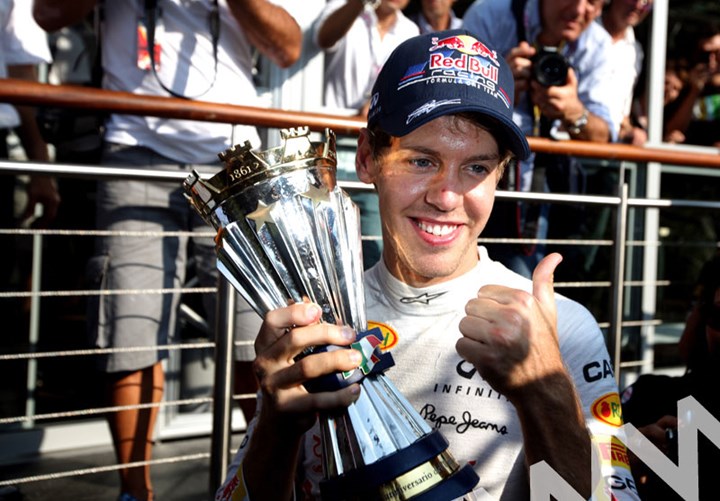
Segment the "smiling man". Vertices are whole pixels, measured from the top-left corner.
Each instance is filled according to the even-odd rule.
[[[440,117],[395,140],[390,140],[388,146],[379,151],[372,145],[369,135],[363,134],[358,159],[359,176],[362,181],[376,185],[379,196],[384,202],[381,206],[384,241],[390,248],[384,255],[385,266],[391,274],[411,286],[422,287],[453,279],[472,270],[477,263],[477,237],[490,215],[498,176],[508,159],[508,151],[500,152],[497,142],[488,129],[475,126],[470,116],[464,118],[453,115]],[[382,134],[381,130],[375,130],[375,138]]]
[[[557,253],[546,257],[535,270],[532,280],[521,277],[490,258],[476,242],[491,213],[499,178],[512,157],[525,158],[530,154],[525,137],[512,120],[513,77],[506,63],[493,49],[466,31],[454,30],[411,38],[394,51],[375,83],[367,128],[361,132],[356,160],[358,178],[375,186],[379,199],[384,244],[383,259],[364,274],[368,318],[385,324],[393,341],[384,344],[397,363],[387,374],[428,423],[449,439],[451,452],[461,464],[471,463],[480,477],[477,493],[487,492],[495,499],[519,500],[529,498],[529,466],[544,460],[585,499],[591,497],[591,441],[623,449],[615,437],[622,422],[612,370],[598,377],[585,377],[591,367],[609,365],[609,358],[597,323],[584,307],[553,292],[553,272],[562,259]],[[301,384],[317,376],[357,368],[361,360],[356,350],[338,350],[294,360],[307,347],[319,344],[351,345],[356,336],[349,328],[321,323],[318,304],[295,304],[268,313],[256,341],[255,369],[261,386],[259,412],[231,466],[229,477],[216,499],[317,499],[322,472],[316,412],[342,408],[355,401],[361,389],[357,384],[334,392],[308,393]],[[628,465],[622,461],[613,461],[600,454],[601,467],[607,481],[598,483],[599,489],[622,499],[636,499]]]

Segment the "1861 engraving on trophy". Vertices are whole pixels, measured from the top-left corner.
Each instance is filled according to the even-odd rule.
[[[321,305],[323,322],[351,325],[359,334],[353,348],[363,352],[365,362],[355,371],[322,378],[307,385],[309,391],[325,390],[360,381],[361,397],[341,414],[325,414],[320,417],[323,446],[324,474],[321,490],[324,499],[440,500],[458,498],[471,491],[479,479],[470,465],[460,466],[449,453],[447,442],[438,431],[431,429],[385,375],[385,370],[392,365],[392,357],[380,349],[382,337],[378,329],[367,331],[362,273],[361,241],[358,210],[349,197],[336,183],[335,134],[326,129],[324,141],[312,141],[306,128],[281,130],[283,145],[265,151],[253,152],[248,142],[219,154],[227,168],[206,181],[194,172],[183,185],[193,206],[207,222],[217,229],[216,246],[219,270],[261,316],[271,310],[308,299]]]

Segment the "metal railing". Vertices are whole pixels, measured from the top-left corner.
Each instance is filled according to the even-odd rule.
[[[355,134],[363,124],[360,120],[340,117],[153,97],[67,86],[51,86],[0,79],[0,101],[24,104],[74,107],[124,113],[247,124],[278,128],[306,125],[318,132],[328,127],[343,134]],[[613,238],[588,241],[556,240],[558,244],[606,246],[613,249],[610,280],[592,282],[558,283],[556,288],[601,287],[611,290],[608,319],[599,323],[608,332],[608,347],[619,379],[622,367],[630,369],[642,364],[642,360],[620,360],[623,328],[656,325],[661,321],[655,318],[626,319],[624,313],[625,291],[630,287],[668,285],[662,281],[650,282],[626,280],[626,251],[632,247],[658,244],[629,239],[627,232],[629,210],[636,209],[687,208],[719,210],[720,202],[712,200],[664,200],[630,196],[622,167],[616,191],[613,195],[578,195],[542,193],[497,192],[499,200],[520,200],[558,204],[581,204],[609,207],[615,210]],[[213,419],[211,450],[209,454],[211,490],[223,478],[229,457],[230,413],[233,399],[254,397],[250,395],[231,395],[233,310],[233,297],[222,280],[218,288],[162,289],[151,291],[115,291],[111,293],[218,293],[220,313],[216,332],[221,333],[214,342],[164,346],[168,350],[215,349],[215,384],[213,397],[174,400],[132,407],[141,408],[153,405],[164,407],[198,403],[212,403]],[[720,156],[704,153],[692,153],[662,147],[648,148],[569,141],[561,142],[530,138],[531,149],[538,151],[617,161],[647,162],[712,168],[720,168]],[[93,179],[135,179],[176,181],[180,184],[187,174],[113,167],[0,161],[0,174],[52,174],[56,176]],[[125,408],[101,408],[0,418],[0,425],[104,414]],[[71,356],[90,356],[114,350],[89,350],[76,350],[0,354],[0,362]],[[104,233],[92,230],[58,230],[0,229],[0,234],[41,236],[92,237]],[[26,292],[0,294],[0,300],[13,294],[17,297],[36,298],[101,294],[95,290],[42,291],[37,287]],[[95,468],[87,471],[58,473],[50,476],[37,476],[0,481],[0,486],[44,480],[70,474],[85,474],[107,469]],[[369,189],[360,183],[340,182],[341,187],[351,190]],[[518,243],[517,239],[499,239],[500,243]],[[119,469],[128,465],[117,465],[106,468]],[[526,243],[536,243],[536,240],[520,240]],[[480,238],[480,242],[493,240]]]

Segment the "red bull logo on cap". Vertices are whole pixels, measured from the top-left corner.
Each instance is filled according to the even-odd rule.
[[[457,35],[441,39],[437,37],[433,37],[431,41],[434,45],[428,50],[433,51],[444,48],[458,51],[471,56],[480,56],[489,60],[496,66],[499,66],[496,51],[489,49],[485,44],[471,36],[467,35]]]
[[[463,71],[480,76],[489,81],[497,84],[499,77],[499,73],[498,68],[482,62],[479,58],[463,54],[459,57],[455,57],[447,56],[441,53],[435,53],[430,56],[429,66],[430,70],[444,70]]]
[[[486,82],[493,87],[498,83],[499,75],[499,63],[495,51],[491,51],[486,45],[469,35],[457,35],[444,38],[433,37],[431,40],[432,44],[429,50],[430,54],[429,61],[429,70],[436,75],[438,71],[447,76],[449,72],[455,72],[456,76],[461,76],[463,72],[469,75],[481,76]]]

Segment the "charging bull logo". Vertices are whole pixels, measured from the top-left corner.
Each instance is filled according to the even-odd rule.
[[[440,39],[437,37],[432,37],[433,46],[428,50],[433,51],[444,48],[458,51],[473,56],[480,56],[490,60],[495,66],[499,66],[499,64],[496,51],[489,49],[485,44],[471,36],[467,35],[458,35]]]
[[[428,64],[428,68],[433,76],[441,75],[445,77],[455,76],[461,79],[466,72],[471,79],[480,76],[488,87],[494,90],[499,80],[500,67],[495,51],[491,51],[486,45],[471,36],[465,35],[458,35],[440,39],[433,36],[432,41],[433,45],[429,49],[430,54]]]

